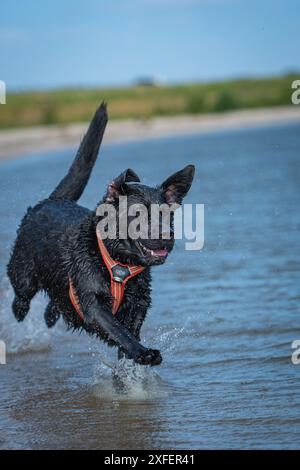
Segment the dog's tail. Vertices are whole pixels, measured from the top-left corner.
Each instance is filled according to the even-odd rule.
[[[50,195],[50,199],[58,199],[62,198],[77,201],[82,194],[89,179],[91,172],[96,160],[102,140],[108,119],[106,105],[103,101],[97,110],[81,143],[76,156],[66,176],[61,181],[56,188]]]

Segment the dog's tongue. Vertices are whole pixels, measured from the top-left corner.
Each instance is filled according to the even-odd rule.
[[[152,250],[151,252],[152,256],[157,256],[166,257],[168,253],[169,252],[165,249],[160,249],[162,250]]]

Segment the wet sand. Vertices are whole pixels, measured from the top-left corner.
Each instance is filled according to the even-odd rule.
[[[242,128],[250,128],[279,123],[300,122],[300,106],[288,106],[290,107],[268,108],[249,110],[242,110],[216,114],[173,116],[175,117],[160,117],[149,120],[134,120],[114,121],[110,122],[105,135],[105,142],[120,142],[183,135],[207,133],[222,130]],[[87,128],[88,123],[77,123],[68,125],[39,126],[35,127],[0,131],[0,159],[5,159],[23,156],[29,153],[43,152],[51,150],[56,150],[74,147],[78,145]]]

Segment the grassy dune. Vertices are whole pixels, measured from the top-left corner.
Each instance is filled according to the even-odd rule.
[[[109,104],[110,119],[118,119],[133,118],[146,119],[156,116],[167,116],[185,114],[195,114],[227,111],[236,109],[265,107],[287,105],[291,104],[291,82],[300,77],[295,75],[289,75],[281,77],[258,79],[245,79],[223,82],[186,84],[170,86],[159,86],[153,87],[139,86],[124,88],[72,89],[66,89],[44,92],[13,93],[7,95],[7,104],[0,106],[0,127],[4,128],[53,124],[66,124],[74,122],[88,121],[99,102],[104,98]]]

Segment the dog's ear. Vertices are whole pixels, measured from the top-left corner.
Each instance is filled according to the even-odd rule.
[[[162,183],[161,187],[163,191],[164,197],[167,203],[170,204],[176,203],[181,204],[183,199],[188,192],[191,186],[194,177],[195,169],[194,165],[189,165],[169,177],[169,178]]]
[[[118,199],[120,195],[125,195],[127,190],[127,183],[132,182],[140,182],[140,180],[136,173],[132,169],[128,169],[123,172],[115,179],[109,183],[105,199],[107,203],[108,202],[113,202]]]

